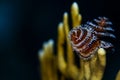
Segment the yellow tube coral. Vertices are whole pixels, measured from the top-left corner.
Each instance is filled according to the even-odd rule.
[[[39,53],[39,57],[41,65],[40,69],[41,67],[41,71],[42,75],[41,73],[42,79],[43,80],[57,80],[58,78],[57,77],[57,73],[56,75],[57,71],[57,68],[56,59],[53,53],[54,53],[53,49],[54,41],[53,40],[49,40],[49,41],[43,44],[43,50],[40,50]]]
[[[115,80],[120,80],[120,69],[118,72]]]
[[[39,57],[41,65],[41,70],[42,80],[58,80],[58,77],[60,78],[59,80],[64,80],[68,79],[77,80],[101,80],[103,76],[104,71],[106,64],[106,51],[102,48],[100,48],[92,58],[88,60],[84,60],[80,59],[80,69],[75,63],[75,56],[72,50],[72,48],[70,42],[68,38],[68,34],[70,29],[69,28],[68,14],[69,15],[66,11],[63,16],[63,22],[59,23],[58,28],[58,33],[57,50],[57,55],[54,54],[54,50],[53,48],[54,42],[53,40],[49,40],[48,42],[43,44],[43,50],[40,50],[39,55]],[[76,2],[74,2],[71,7],[71,11],[72,25],[73,28],[80,25],[81,23],[82,17],[80,13],[79,12],[79,8]],[[116,80],[119,80],[120,77],[117,76]],[[65,47],[64,45],[66,45],[66,49]],[[65,55],[66,53],[66,57],[65,59]],[[118,76],[120,73],[119,71]],[[60,74],[62,75],[59,75]]]
[[[71,12],[72,22],[72,26],[75,27],[79,26],[81,23],[82,17],[80,13],[79,15],[79,8],[76,2],[74,2],[71,7]]]

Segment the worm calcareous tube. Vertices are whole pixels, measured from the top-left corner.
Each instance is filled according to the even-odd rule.
[[[84,59],[88,59],[92,57],[96,52],[99,48],[105,48],[103,49],[113,48],[113,44],[112,44],[109,42],[102,40],[101,37],[105,37],[116,38],[114,37],[116,36],[111,33],[115,31],[114,30],[111,26],[112,26],[112,22],[110,22],[108,18],[104,17],[97,17],[99,18],[92,20],[94,21],[89,22],[89,21],[84,24],[72,29],[69,34],[69,37],[73,50],[77,52],[80,57]]]

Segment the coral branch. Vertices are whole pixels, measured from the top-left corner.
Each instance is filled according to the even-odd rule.
[[[120,69],[118,72],[115,80],[120,80]]]
[[[74,2],[71,7],[71,12],[72,22],[72,26],[75,27],[79,26],[81,23],[82,17],[80,13],[79,15],[79,8],[77,3],[75,2]]]
[[[42,80],[55,80],[59,79],[57,78],[57,74],[55,73],[57,73],[57,69],[56,60],[54,59],[56,59],[53,53],[54,53],[53,50],[54,41],[53,40],[49,40],[49,41],[43,44],[43,50],[40,50],[39,52],[39,56],[41,64],[41,70]]]
[[[63,23],[60,23],[58,26],[58,37],[59,35],[58,40],[57,49],[58,47],[57,51],[58,49],[58,64],[59,62],[58,66],[62,73],[65,74],[67,65],[66,64],[64,57],[64,50],[63,46],[65,37],[64,34],[63,30],[64,31],[63,27]]]

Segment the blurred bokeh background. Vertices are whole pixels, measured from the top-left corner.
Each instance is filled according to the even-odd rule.
[[[38,50],[43,47],[42,46],[43,42],[49,40],[47,39],[53,38],[56,42],[57,36],[57,27],[58,23],[62,21],[62,16],[65,11],[69,12],[71,4],[75,1],[77,2],[80,8],[80,12],[82,15],[83,19],[82,23],[84,23],[88,20],[90,20],[99,16],[105,16],[109,18],[113,23],[115,31],[117,38],[115,42],[116,50],[114,54],[107,54],[108,59],[106,60],[108,61],[105,72],[104,79],[107,80],[111,77],[111,80],[113,80],[116,74],[116,73],[120,67],[120,62],[119,64],[120,58],[120,43],[119,45],[120,39],[119,35],[120,33],[120,15],[119,2],[114,0],[110,1],[111,0],[0,0],[0,80],[40,80],[39,65],[38,54]]]

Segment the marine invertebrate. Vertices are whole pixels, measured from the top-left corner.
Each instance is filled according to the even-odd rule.
[[[70,41],[68,37],[69,31],[70,31],[69,26],[70,26],[68,22],[68,15],[69,15],[66,11],[63,16],[63,21],[59,23],[58,28],[57,45],[57,52],[55,55],[54,48],[55,43],[54,40],[49,40],[49,41],[44,43],[43,45],[43,49],[39,51],[39,57],[41,66],[40,71],[41,69],[42,80],[75,80],[101,80],[103,76],[105,67],[106,65],[106,50],[103,48],[99,48],[96,52],[95,56],[94,56],[89,60],[87,60],[79,59],[80,65],[80,67],[75,64],[75,59],[77,59],[73,56],[76,56],[73,54],[72,47],[70,43]],[[71,10],[72,23],[72,27],[75,28],[80,25],[81,25],[82,16],[81,15],[79,12],[79,8],[76,2],[75,1],[72,5]],[[64,45],[66,45],[66,49],[65,47]],[[119,77],[119,76],[120,75],[116,76]],[[118,78],[117,78],[118,80],[120,79]],[[66,58],[65,56],[66,54]]]
[[[91,22],[87,22],[87,23],[72,29],[69,34],[69,36],[73,49],[79,54],[77,55],[81,55],[79,56],[84,59],[88,59],[92,57],[95,52],[96,54],[96,51],[100,48],[104,48],[106,49],[111,48],[114,46],[111,43],[104,41],[101,39],[99,38],[101,37],[105,37],[103,36],[108,37],[115,38],[115,36],[111,33],[108,32],[113,31],[115,30],[111,28],[112,22],[109,21],[108,18],[104,17],[98,17],[98,19],[94,19],[94,22],[96,23]]]
[[[116,76],[116,79],[114,80],[120,80],[120,70],[119,70]]]
[[[43,49],[38,52],[39,53],[39,57],[38,55],[41,64],[40,69],[41,74],[42,78],[42,80],[57,80],[58,79],[57,74],[57,66],[56,62],[57,64],[56,57],[53,53],[54,53],[54,48],[53,50],[54,46],[54,40],[50,39],[49,41],[44,43],[43,45]]]
[[[58,67],[60,71],[64,76],[74,80],[84,80],[84,79],[88,80],[92,79],[90,80],[101,80],[104,72],[104,70],[106,63],[106,56],[105,58],[106,51],[102,48],[99,49],[96,53],[97,53],[91,60],[85,61],[81,59],[80,60],[80,65],[79,69],[75,63],[75,59],[74,56],[70,42],[69,37],[68,39],[69,30],[68,17],[68,13],[65,12],[63,16],[63,23],[60,23],[58,27],[58,46],[57,44],[58,50],[57,49],[58,53],[58,56],[57,54],[58,60]],[[65,51],[67,52],[65,53],[64,50],[64,42],[66,42],[67,49]],[[77,14],[71,14],[75,17],[79,15],[80,15],[77,11]],[[65,61],[64,54],[68,54],[67,55],[67,61]],[[74,3],[75,4],[71,7],[75,6],[75,10],[76,8],[76,4]],[[75,21],[77,22],[78,23],[79,19]],[[74,25],[77,23],[73,23],[73,25]],[[78,26],[81,24],[78,24],[76,25]],[[72,26],[75,28],[76,26]],[[75,22],[74,20],[73,22]]]

